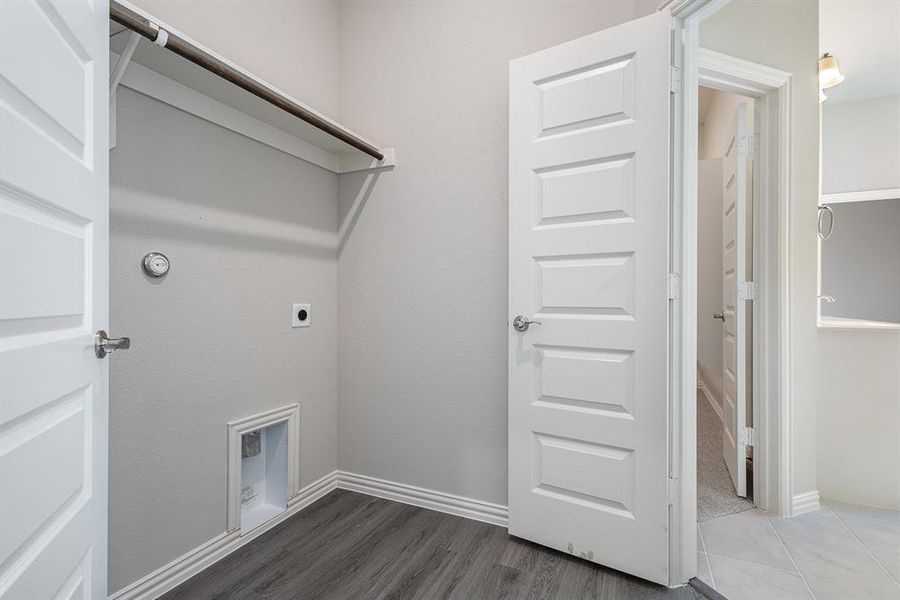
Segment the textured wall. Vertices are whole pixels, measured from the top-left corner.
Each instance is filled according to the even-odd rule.
[[[834,331],[820,330],[819,335],[819,362],[821,369],[817,387],[819,408],[818,427],[818,475],[820,493],[827,499],[900,510],[900,422],[900,331]]]
[[[119,89],[118,145],[111,153],[111,333],[133,336],[133,350],[113,358],[110,377],[110,591],[116,591],[225,531],[226,421],[292,402],[301,401],[301,486],[336,468],[336,412],[337,176],[134,93]],[[225,0],[134,0],[138,6],[291,95],[334,117],[339,109],[339,2],[328,0],[257,0],[248,3]],[[174,261],[167,280],[154,284],[141,275],[137,263],[148,250],[162,250]],[[291,302],[313,302],[313,328],[291,330],[289,324]]]
[[[824,102],[822,110],[822,165],[823,173],[822,192],[827,193],[900,188],[900,95],[833,104],[829,101]]]
[[[730,140],[732,124],[737,106],[742,103],[747,105],[747,117],[749,123],[754,124],[754,101],[750,98],[716,90],[712,90],[704,121],[700,128],[698,142],[699,158],[723,158]]]
[[[834,204],[835,226],[832,237],[822,242],[822,293],[835,297],[835,303],[822,303],[822,315],[900,323],[900,231],[900,199]]]
[[[337,176],[128,90],[119,90],[118,145],[111,153],[110,333],[132,336],[132,350],[111,357],[110,412],[109,590],[116,591],[223,532],[226,527],[226,421],[299,401],[301,405],[301,486],[336,469],[336,308],[337,268],[335,251]],[[166,253],[172,262],[171,272],[164,280],[149,280],[138,266],[143,255],[152,249]],[[314,323],[310,329],[290,329],[291,302],[312,302]]]
[[[792,73],[791,90],[791,124],[790,205],[789,209],[791,244],[788,250],[791,262],[790,313],[792,340],[791,369],[791,391],[793,402],[792,478],[794,495],[816,489],[816,440],[815,425],[817,408],[816,387],[817,252],[816,217],[818,203],[819,123],[817,69],[818,43],[818,3],[814,0],[798,0],[791,2],[761,2],[753,0],[734,0],[701,25],[701,46]],[[744,34],[749,31],[765,32],[765,43],[760,43],[760,36]]]
[[[339,38],[340,2],[336,0],[132,0],[134,4],[295,98],[336,119],[339,108]]]
[[[339,290],[339,463],[342,469],[503,504],[507,501],[507,220],[508,60],[617,24],[654,9],[653,5],[628,2],[349,2],[342,3],[341,117],[349,126],[399,151],[399,166],[371,183],[361,176],[341,180],[341,206],[345,215],[356,197],[366,198],[340,253]]]

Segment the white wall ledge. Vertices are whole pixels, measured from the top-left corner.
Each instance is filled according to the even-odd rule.
[[[900,188],[888,188],[884,189],[866,190],[829,193],[821,193],[821,200],[820,204],[829,204],[885,200],[900,199]]]
[[[842,317],[836,317],[824,316],[819,319],[818,330],[843,331],[889,331],[900,332],[900,323],[887,322],[866,320]]]

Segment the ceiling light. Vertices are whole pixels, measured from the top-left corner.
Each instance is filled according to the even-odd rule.
[[[841,73],[837,59],[828,53],[825,53],[819,60],[818,67],[820,88],[824,90],[840,84],[845,79]]]
[[[827,96],[824,92],[824,91],[820,89],[819,98],[819,103],[823,103],[826,99],[827,101]]]

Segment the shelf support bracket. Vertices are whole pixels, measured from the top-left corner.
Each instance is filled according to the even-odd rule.
[[[396,166],[396,151],[392,148],[380,149],[384,156],[382,160],[375,159],[369,156],[356,153],[348,155],[341,156],[340,161],[339,174],[366,171],[377,171],[390,169]]]
[[[125,47],[110,75],[110,81],[109,88],[110,100],[114,97],[116,89],[122,79],[141,38],[140,34],[131,31]]]

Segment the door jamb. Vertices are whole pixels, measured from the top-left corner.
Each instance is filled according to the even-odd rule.
[[[782,432],[785,445],[790,432],[777,424],[789,425],[789,394],[786,385],[789,381],[789,349],[781,342],[790,341],[786,331],[788,302],[787,228],[788,164],[785,159],[789,156],[789,125],[790,73],[705,49],[698,48],[698,84],[754,98],[758,107],[756,122],[761,135],[758,160],[754,161],[754,177],[758,182],[753,205],[753,250],[754,280],[760,282],[760,296],[753,304],[753,418],[760,440],[754,451],[754,462],[761,464],[762,469],[754,469],[754,495],[756,504],[765,510],[784,516],[788,515],[792,505],[790,492],[790,478],[779,481],[778,476],[790,473],[790,446],[780,446]]]
[[[671,270],[681,278],[681,294],[670,305],[670,476],[678,483],[670,512],[670,585],[680,585],[696,575],[696,480],[697,234],[698,90],[699,84],[756,98],[760,109],[757,120],[761,137],[759,160],[759,201],[754,202],[754,279],[760,282],[758,299],[753,305],[754,343],[754,426],[758,426],[759,442],[754,451],[754,477],[754,493],[757,505],[779,516],[791,515],[791,334],[789,325],[790,281],[790,125],[791,73],[699,48],[699,24],[724,6],[729,0],[685,0],[663,3],[661,10],[669,5],[673,19],[673,64],[681,72],[682,88],[672,96],[673,151],[670,247]]]

